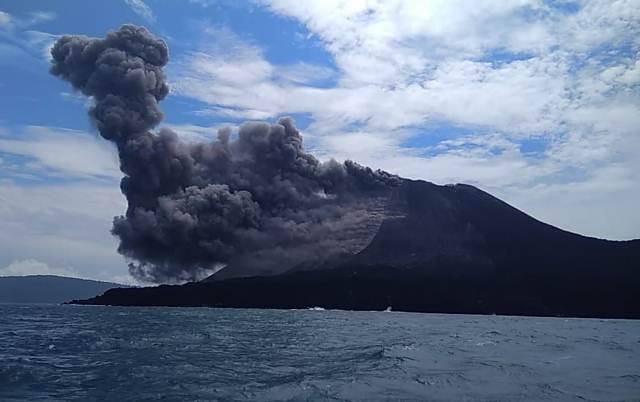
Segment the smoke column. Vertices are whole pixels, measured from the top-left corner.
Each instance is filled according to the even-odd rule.
[[[101,136],[117,146],[122,174],[121,189],[129,204],[125,214],[114,218],[112,233],[120,239],[118,251],[128,259],[131,275],[147,281],[168,282],[199,279],[219,266],[260,266],[267,274],[310,260],[357,251],[363,233],[369,233],[384,215],[379,200],[399,181],[397,177],[349,162],[341,163],[331,160],[323,164],[303,150],[302,138],[291,119],[281,119],[277,124],[247,123],[240,127],[237,138],[231,139],[230,130],[220,130],[216,141],[195,144],[182,142],[174,132],[165,128],[151,132],[164,119],[158,103],[169,93],[163,68],[168,63],[168,49],[165,43],[140,26],[125,25],[101,39],[82,36],[64,36],[57,41],[51,51],[52,59],[51,74],[64,79],[95,102],[89,113]]]

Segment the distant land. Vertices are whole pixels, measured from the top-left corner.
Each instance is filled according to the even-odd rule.
[[[428,182],[405,179],[400,186],[391,190],[387,200],[396,215],[383,221],[368,244],[358,253],[316,263],[312,260],[283,272],[262,270],[260,266],[227,267],[202,282],[183,285],[108,290],[104,295],[74,302],[81,304],[160,306],[197,306],[275,308],[301,308],[316,307],[361,310],[383,310],[390,306],[393,310],[421,312],[627,318],[640,318],[640,240],[612,241],[587,237],[565,231],[539,221],[481,190],[469,185],[436,185]]]
[[[0,277],[0,303],[62,303],[71,300],[88,298],[100,295],[109,289],[114,288],[125,287],[125,285],[113,283],[74,278],[49,275],[31,275],[29,276],[14,276]]]

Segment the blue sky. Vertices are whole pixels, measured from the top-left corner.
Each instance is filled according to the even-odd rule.
[[[640,157],[640,1],[495,0],[461,1],[325,1],[121,0],[94,2],[77,0],[43,1],[5,0],[0,6],[0,223],[0,275],[50,272],[128,282],[126,261],[116,253],[116,241],[109,233],[112,218],[127,207],[117,188],[120,176],[113,148],[98,137],[86,114],[91,101],[72,91],[67,84],[48,75],[48,49],[58,36],[69,33],[100,36],[124,23],[144,25],[167,42],[172,59],[166,69],[172,92],[162,104],[166,124],[187,141],[207,141],[222,124],[234,127],[247,120],[274,120],[283,115],[293,116],[304,134],[306,147],[320,158],[350,159],[408,177],[443,183],[464,182],[479,186],[543,221],[586,235],[616,239],[640,238]]]

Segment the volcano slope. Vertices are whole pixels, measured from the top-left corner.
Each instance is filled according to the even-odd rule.
[[[316,264],[312,261],[298,265],[281,273],[252,276],[246,269],[234,274],[229,266],[206,280],[182,285],[127,289],[113,289],[98,297],[73,302],[80,304],[159,306],[200,306],[254,308],[304,308],[319,306],[326,308],[364,310],[383,310],[390,306],[395,310],[421,312],[628,318],[640,318],[640,305],[637,294],[640,287],[640,240],[611,241],[587,237],[565,231],[539,221],[471,185],[436,185],[428,182],[403,179],[401,183],[388,192],[386,202],[387,218],[383,220],[366,246],[357,253],[338,257]],[[226,276],[219,275],[228,269]]]

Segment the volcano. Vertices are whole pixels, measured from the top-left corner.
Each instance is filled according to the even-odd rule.
[[[561,316],[640,318],[640,305],[637,295],[640,284],[640,240],[612,241],[587,237],[565,231],[539,221],[476,187],[462,184],[442,186],[423,181],[402,180],[401,184],[387,191],[377,204],[385,216],[378,224],[351,234],[367,244],[358,252],[315,261],[307,261],[292,267],[263,268],[258,264],[251,266],[231,264],[203,281],[177,286],[164,286],[136,289],[113,289],[98,297],[75,302],[81,304],[239,307],[250,308],[303,308],[314,307],[363,310],[384,310],[390,306],[396,311]]]
[[[136,278],[153,283],[193,282],[218,269],[208,279],[182,286],[112,290],[99,297],[77,303],[94,304],[302,308],[314,306],[350,309],[387,309],[416,311],[637,317],[640,313],[635,294],[639,283],[640,241],[614,242],[575,235],[540,222],[475,187],[464,185],[440,186],[423,181],[412,181],[349,161],[320,161],[304,149],[302,136],[291,118],[281,118],[274,124],[253,121],[239,126],[236,134],[229,128],[220,130],[215,140],[193,143],[182,141],[176,131],[158,127],[164,116],[159,104],[170,92],[163,68],[170,61],[167,44],[143,27],[127,24],[99,39],[74,34],[61,36],[51,48],[51,72],[90,99],[89,116],[103,139],[110,142],[117,151],[123,176],[119,187],[127,201],[127,212],[114,218],[112,232],[119,240],[118,250],[129,262],[129,273]]]

